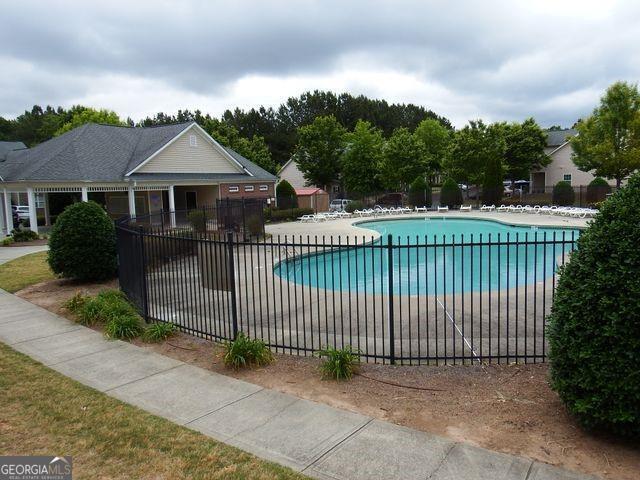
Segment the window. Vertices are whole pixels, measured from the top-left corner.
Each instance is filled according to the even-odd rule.
[[[333,192],[336,193],[340,192],[340,186],[338,185],[334,185],[332,188]]]
[[[564,174],[562,179],[570,184],[571,184],[572,180],[572,174]]]
[[[229,193],[235,193],[239,192],[239,187],[237,186],[229,186]]]
[[[247,192],[253,192],[254,190],[254,186],[252,185],[245,185],[244,187],[244,191]]]
[[[268,185],[260,185],[259,190],[262,191],[268,191]]]
[[[189,142],[191,147],[197,147],[197,139],[196,135],[190,135],[189,138]]]

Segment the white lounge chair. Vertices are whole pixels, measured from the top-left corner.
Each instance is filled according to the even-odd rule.
[[[484,205],[484,204],[480,207],[480,211],[493,211],[496,209],[495,205]]]
[[[315,215],[311,214],[306,214],[299,217],[298,216],[298,220],[302,223],[306,223],[315,221]]]
[[[420,207],[416,206],[415,205],[414,209],[416,213],[422,212],[426,213],[427,211],[427,207],[425,206]]]
[[[509,208],[510,207],[503,204],[496,209],[496,211],[500,212],[504,212],[508,211]]]
[[[472,206],[470,205],[464,205],[460,206],[460,211],[463,212],[470,212],[472,210]]]
[[[447,206],[438,206],[437,209],[438,212],[447,212],[449,211],[449,207]]]

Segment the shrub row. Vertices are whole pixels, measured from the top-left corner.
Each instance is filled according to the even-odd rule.
[[[159,341],[168,338],[175,330],[174,325],[163,323],[153,324],[145,329],[142,319],[135,308],[121,291],[115,290],[105,290],[94,296],[86,296],[79,293],[75,295],[64,304],[65,308],[75,315],[80,323],[87,326],[104,325],[104,334],[109,338],[130,340],[141,335],[147,341]]]
[[[308,208],[292,208],[290,209],[264,209],[264,215],[265,221],[269,221],[274,222],[295,220],[299,217],[303,215],[309,214],[313,214],[315,210]]]

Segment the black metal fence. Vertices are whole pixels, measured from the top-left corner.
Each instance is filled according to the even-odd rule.
[[[553,301],[558,266],[564,263],[577,242],[577,231],[558,230],[512,235],[477,235],[442,238],[359,237],[329,238],[322,237],[244,238],[235,234],[189,229],[171,229],[153,222],[134,226],[125,222],[117,225],[120,286],[148,320],[175,323],[181,330],[216,340],[233,339],[240,332],[263,341],[277,352],[306,355],[328,346],[338,348],[349,345],[358,350],[365,361],[410,364],[467,364],[477,362],[538,362],[546,359],[545,319]]]

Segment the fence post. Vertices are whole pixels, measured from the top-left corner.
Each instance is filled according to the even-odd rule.
[[[141,225],[138,228],[138,235],[140,243],[141,272],[142,293],[143,307],[143,316],[145,323],[148,323],[148,301],[147,292],[146,269],[146,258],[144,244],[144,229]]]
[[[238,331],[237,306],[236,299],[235,273],[234,256],[233,247],[234,249],[233,232],[229,231],[227,233],[228,263],[229,269],[229,282],[231,298],[232,330],[233,334],[233,340],[237,339]]]
[[[387,250],[388,254],[388,314],[390,345],[389,351],[390,363],[395,365],[395,343],[394,320],[394,303],[393,298],[394,292],[393,281],[394,283],[393,270],[393,249],[392,234],[388,234]]]

